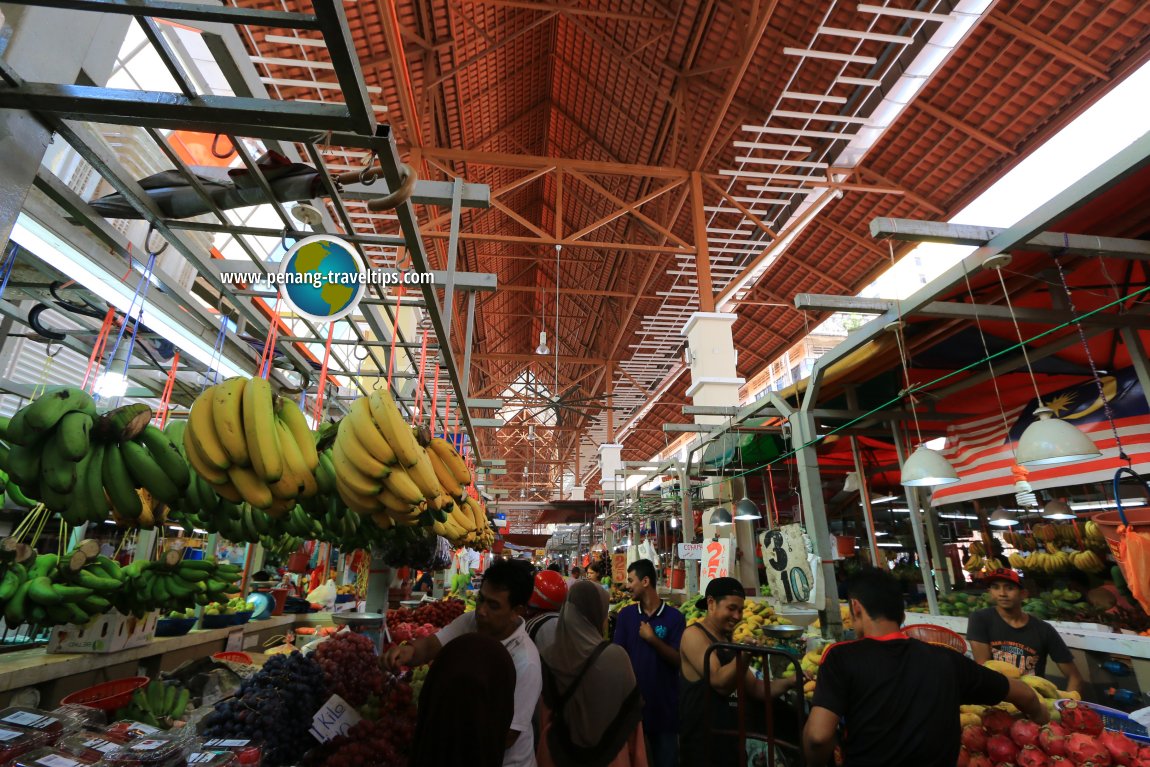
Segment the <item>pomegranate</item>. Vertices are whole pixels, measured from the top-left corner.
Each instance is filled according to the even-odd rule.
[[[990,759],[986,754],[980,753],[972,753],[967,767],[994,767],[994,766]]]
[[[1017,763],[1018,767],[1050,767],[1051,762],[1048,756],[1042,751],[1034,745],[1025,745],[1017,758]]]
[[[1075,701],[1068,701],[1062,709],[1061,722],[1069,731],[1096,736],[1101,735],[1103,728],[1103,722],[1101,716],[1086,704]]]
[[[959,755],[957,759],[956,767],[969,767],[970,753],[965,747],[960,747]]]
[[[1074,732],[1066,739],[1066,753],[1076,765],[1083,765],[1089,761],[1097,767],[1109,767],[1111,760],[1109,752],[1095,737],[1079,732]]]
[[[983,725],[989,735],[995,735],[1006,734],[1010,729],[1014,721],[1013,717],[1004,709],[992,708],[986,711],[983,716]]]
[[[998,763],[1010,763],[1014,762],[1019,750],[1015,743],[1008,737],[1004,735],[995,735],[988,739],[987,746],[987,753],[993,762]]]
[[[970,751],[977,753],[983,753],[986,751],[987,739],[986,733],[982,727],[975,725],[967,725],[962,729],[961,740],[962,745]]]
[[[1055,722],[1051,722],[1041,728],[1039,736],[1038,744],[1046,754],[1053,756],[1065,756],[1066,752],[1066,746],[1065,741],[1067,734],[1066,730],[1059,724]]]
[[[1014,743],[1021,748],[1028,745],[1033,746],[1038,744],[1039,736],[1041,731],[1040,726],[1036,723],[1027,719],[1019,719],[1014,721],[1008,733]]]
[[[1119,732],[1111,731],[1106,731],[1100,736],[1099,740],[1109,753],[1113,764],[1129,767],[1134,764],[1139,747],[1125,735]]]

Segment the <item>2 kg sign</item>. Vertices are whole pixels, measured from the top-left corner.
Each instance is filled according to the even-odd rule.
[[[730,539],[720,538],[703,544],[701,556],[699,593],[704,594],[708,584],[712,579],[730,576],[732,545]]]
[[[760,536],[760,544],[771,593],[787,603],[810,601],[812,577],[809,567],[803,530],[800,524],[792,524],[763,532]]]

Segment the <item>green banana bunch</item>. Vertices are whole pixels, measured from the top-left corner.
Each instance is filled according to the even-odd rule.
[[[129,720],[163,729],[169,729],[174,721],[183,718],[190,700],[190,691],[175,684],[166,685],[158,680],[151,680],[148,685],[135,691],[129,704],[117,712],[116,719]]]
[[[198,604],[208,604],[233,591],[243,571],[239,566],[226,563],[220,563],[213,559],[197,560],[182,560],[180,551],[168,551],[160,561],[146,562],[135,562],[123,568],[125,585],[116,596],[114,603],[119,612],[141,616],[156,609],[179,611]]]
[[[56,554],[40,554],[5,562],[0,580],[0,609],[9,628],[26,622],[42,626],[70,624],[82,625],[112,608],[111,598],[123,587],[119,564],[99,554],[99,544],[86,539],[72,552],[63,558]]]

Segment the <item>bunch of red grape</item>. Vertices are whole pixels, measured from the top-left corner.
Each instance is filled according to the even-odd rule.
[[[417,714],[410,685],[393,679],[387,685],[379,697],[373,700],[373,705],[364,710],[365,718],[351,728],[345,736],[341,736],[308,754],[304,762],[305,767],[407,767],[416,724]]]
[[[365,704],[371,696],[380,692],[383,685],[383,676],[373,643],[367,636],[344,630],[316,647],[314,656],[323,671],[326,685],[330,693],[338,695],[356,708]]]

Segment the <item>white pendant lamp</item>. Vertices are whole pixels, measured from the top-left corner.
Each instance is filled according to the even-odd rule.
[[[548,355],[550,351],[547,345],[547,335],[545,331],[541,331],[539,335],[539,343],[535,351],[539,355]]]
[[[1019,524],[1019,520],[1004,508],[1000,507],[989,517],[989,524],[998,527],[1007,527],[1014,526]]]
[[[1062,500],[1056,499],[1047,503],[1044,507],[1042,513],[1042,517],[1046,519],[1057,520],[1064,520],[1075,519],[1076,515],[1067,503]]]
[[[1054,417],[1053,410],[1041,404],[1034,412],[1038,419],[1028,426],[1020,438],[1016,453],[1018,464],[1029,467],[1053,465],[1099,457],[1101,453],[1090,437],[1069,423]]]
[[[957,472],[947,459],[940,453],[924,446],[919,446],[905,461],[902,468],[900,483],[905,486],[917,487],[922,486],[936,486],[950,484],[959,481]]]
[[[741,521],[751,521],[761,519],[762,516],[754,502],[745,496],[735,504],[735,512],[734,519]]]

